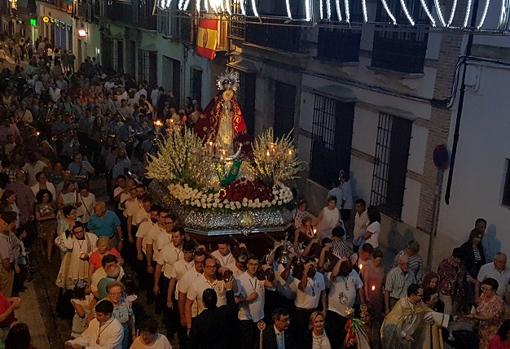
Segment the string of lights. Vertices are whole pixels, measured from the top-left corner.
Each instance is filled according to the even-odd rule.
[[[450,12],[446,17],[441,4],[441,0],[433,0],[434,14],[427,4],[427,0],[411,0],[418,2],[427,18],[429,27],[446,30],[476,31],[482,33],[495,33],[506,34],[510,33],[509,23],[510,19],[510,0],[503,0],[496,2],[489,0],[485,1],[478,23],[475,28],[470,27],[469,22],[472,9],[472,0],[467,0],[467,5],[461,15],[458,8],[458,0],[453,0]],[[343,26],[360,25],[369,23],[380,24],[389,24],[385,22],[375,22],[370,17],[367,7],[367,0],[334,0],[334,5],[332,0],[300,0],[303,2],[304,14],[298,16],[293,12],[291,0],[285,0],[286,20],[276,25],[313,25]],[[193,8],[189,9],[191,0],[179,0],[176,7],[174,0],[158,0],[156,6],[161,10],[168,10],[175,7],[185,15],[193,13],[200,16],[210,14],[227,18],[243,16],[248,19],[255,17],[261,24],[264,19],[282,18],[277,16],[260,15],[257,6],[260,5],[257,0],[238,0],[234,1],[235,6],[231,6],[230,0],[195,0]],[[400,9],[404,15],[405,23],[398,22],[388,3],[388,0],[376,0],[380,2],[392,25],[402,27],[409,25],[413,27],[417,25],[417,21],[410,10],[415,5],[403,0],[399,0]],[[499,20],[494,29],[486,26],[487,15],[491,6],[499,6]],[[356,23],[351,20],[351,1],[361,1],[362,18],[361,23]],[[461,26],[453,26],[454,17],[463,15],[464,20]],[[332,19],[332,4],[335,8],[336,18]],[[248,1],[251,12],[247,14],[247,5]]]

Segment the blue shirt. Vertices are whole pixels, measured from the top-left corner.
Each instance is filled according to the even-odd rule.
[[[121,223],[118,217],[114,212],[107,210],[104,217],[100,218],[95,214],[92,215],[87,225],[89,231],[94,232],[98,237],[105,236],[111,238],[115,237],[115,232],[117,228]]]

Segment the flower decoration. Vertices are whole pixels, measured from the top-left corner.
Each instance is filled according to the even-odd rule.
[[[290,180],[296,177],[298,173],[304,169],[304,163],[297,158],[295,148],[292,143],[292,138],[290,133],[278,139],[274,138],[273,129],[270,128],[260,135],[253,144],[253,160],[248,168],[252,175],[267,185],[272,185]]]

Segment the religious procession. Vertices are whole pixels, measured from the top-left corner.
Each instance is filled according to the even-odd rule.
[[[311,213],[308,197],[300,190],[297,179],[307,170],[291,133],[276,137],[271,127],[254,136],[248,129],[238,97],[240,82],[238,73],[228,69],[217,77],[215,97],[202,109],[200,100],[189,98],[181,106],[170,91],[120,74],[107,75],[100,65],[87,59],[77,71],[63,67],[59,56],[47,54],[51,45],[43,39],[26,66],[5,67],[1,72],[0,179],[0,338],[5,349],[33,349],[30,332],[34,330],[15,318],[23,306],[26,289],[40,278],[49,279],[51,310],[58,319],[62,341],[51,348],[84,349],[216,349],[348,349],[428,349],[461,348],[499,349],[510,348],[507,289],[510,277],[506,254],[498,251],[489,262],[483,246],[488,221],[476,216],[462,246],[452,246],[450,255],[433,268],[424,264],[418,240],[410,239],[402,250],[392,253],[380,244],[382,219],[380,208],[353,194],[351,173],[341,170],[336,183],[321,200],[322,209]]]

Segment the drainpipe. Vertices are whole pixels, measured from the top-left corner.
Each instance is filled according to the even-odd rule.
[[[445,198],[446,205],[449,205],[450,201],[452,184],[455,164],[457,149],[459,138],[460,128],[466,87],[465,81],[467,66],[467,61],[471,54],[474,36],[473,31],[476,25],[476,22],[479,0],[474,0],[470,24],[471,30],[469,33],[465,51],[463,66],[463,71],[460,90],[458,107],[456,117],[456,121],[451,156]]]

